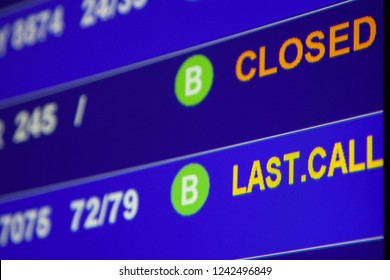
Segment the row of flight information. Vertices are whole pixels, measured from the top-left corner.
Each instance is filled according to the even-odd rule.
[[[220,2],[199,0],[154,1],[150,0],[82,0],[69,3],[62,0],[44,0],[34,3],[23,1],[0,10],[0,259],[236,259],[240,258],[325,259],[384,259],[384,96],[383,81],[384,51],[383,0],[344,1],[327,0],[292,3],[288,1],[228,1],[222,7]]]

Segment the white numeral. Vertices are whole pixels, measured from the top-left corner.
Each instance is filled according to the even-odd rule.
[[[10,42],[12,47],[16,50],[20,50],[27,46],[33,46],[39,42],[44,42],[49,34],[51,34],[58,37],[62,35],[64,31],[65,26],[64,21],[64,8],[61,6],[57,6],[53,11],[49,10],[44,10],[30,15],[26,18],[20,18],[15,21],[12,25],[11,38]],[[1,38],[9,35],[5,32],[0,38],[0,42],[3,45]]]
[[[131,220],[136,216],[139,205],[139,200],[138,193],[133,189],[128,189],[124,195],[122,191],[120,191],[104,194],[102,202],[99,197],[93,196],[88,199],[79,199],[71,201],[70,208],[74,212],[70,228],[72,232],[77,232],[80,228],[80,224],[82,224],[83,213],[85,209],[87,214],[83,227],[85,229],[90,229],[103,226],[106,220],[108,211],[109,211],[108,220],[108,224],[115,224],[121,207],[121,202],[123,205],[123,218],[126,220]],[[111,210],[108,209],[111,204]]]
[[[99,198],[95,196],[96,197],[91,197],[87,202],[86,206],[86,210],[90,212],[89,213],[85,222],[84,227],[86,229],[94,228],[95,227],[99,226],[98,214],[100,209],[100,200]]]
[[[122,199],[123,193],[121,192],[117,192],[113,193],[110,193],[108,196],[108,200],[113,202],[113,203],[109,217],[109,223],[113,224],[116,222],[118,210]]]
[[[38,213],[38,219],[36,229],[36,234],[38,238],[42,239],[46,238],[49,234],[52,226],[50,217],[52,212],[52,211],[51,207],[45,206],[47,207],[42,207]]]
[[[75,211],[75,213],[74,213],[71,225],[71,231],[78,231],[81,218],[85,205],[85,200],[83,199],[78,199],[80,200],[75,200],[71,202],[70,209]]]
[[[56,7],[48,23],[48,32],[58,37],[62,35],[64,31],[65,27],[64,18],[64,8],[61,6],[57,6],[59,7]]]
[[[50,206],[45,206],[45,207],[29,209],[23,212],[19,211],[15,213],[0,215],[0,224],[2,228],[0,235],[0,246],[4,247],[8,245],[9,241],[14,244],[19,244],[23,242],[28,242],[32,241],[35,236],[41,239],[46,238],[49,234],[51,230],[51,215],[52,211]]]
[[[23,36],[23,40],[25,44],[30,46],[34,45],[37,41],[37,23],[36,19],[35,14],[31,14],[26,20],[24,24]]]
[[[18,244],[22,242],[25,230],[25,224],[23,216],[21,212],[18,212],[14,214],[12,220],[11,219],[10,231],[11,239],[14,244]]]
[[[80,26],[83,28],[91,27],[98,23],[99,20],[103,21],[107,21],[109,19],[115,18],[117,11],[120,15],[124,15],[129,14],[133,7],[138,10],[142,9],[147,4],[148,0],[83,0],[81,4],[81,8],[83,12],[80,22]]]
[[[56,115],[58,108],[57,104],[53,102],[54,103],[50,103],[45,106],[44,105],[41,121],[41,130],[44,135],[48,135],[52,134],[55,130],[57,126],[57,117]]]
[[[84,11],[85,9],[85,11],[81,19],[80,26],[83,27],[88,27],[93,25],[96,23],[96,19],[94,15],[94,10],[96,2],[96,0],[84,0],[81,6]]]
[[[20,143],[28,140],[29,138],[29,133],[27,133],[27,128],[26,130],[28,119],[29,121],[29,115],[28,111],[24,110],[18,113],[15,119],[15,124],[17,127],[13,137],[13,142],[16,143]]]
[[[109,3],[109,0],[99,0],[97,4],[95,10],[96,16],[100,18],[100,19],[104,21],[110,18],[111,16],[111,11]]]
[[[22,110],[16,115],[15,120],[16,129],[13,138],[13,142],[16,144],[28,141],[31,135],[34,138],[38,138],[42,135],[48,135],[52,134],[55,130],[57,126],[57,117],[56,115],[58,107],[55,102],[44,105],[43,109],[39,106],[34,108],[31,114],[26,110]]]
[[[130,12],[132,7],[132,1],[130,0],[120,0],[120,2],[118,4],[118,12],[121,14],[126,14]]]
[[[148,0],[133,0],[133,4],[134,8],[139,9],[141,9],[147,4]]]
[[[26,211],[24,216],[25,216],[27,224],[26,227],[25,235],[25,239],[26,241],[30,241],[33,239],[35,226],[37,218],[37,214],[38,216],[36,209],[31,209]]]
[[[123,201],[124,208],[126,209],[123,214],[124,218],[127,220],[132,220],[136,215],[138,211],[139,205],[139,199],[138,195],[136,191],[132,189],[130,189],[125,193]]]
[[[23,35],[24,27],[24,23],[23,19],[19,19],[14,22],[13,26],[11,42],[12,47],[16,50],[19,50],[23,48],[24,46]]]
[[[8,243],[10,227],[10,224],[12,219],[12,215],[10,214],[6,214],[1,216],[0,217],[0,224],[2,227],[0,238],[0,246],[6,246]]]
[[[37,35],[37,39],[39,42],[43,42],[46,40],[47,36],[47,29],[48,23],[50,16],[50,10],[44,10],[35,15],[38,23]]]

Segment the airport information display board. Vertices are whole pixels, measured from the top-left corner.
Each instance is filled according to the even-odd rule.
[[[0,10],[0,259],[217,259],[262,258],[383,259],[384,211],[383,36],[383,0],[262,1],[151,0],[44,0],[21,2]]]

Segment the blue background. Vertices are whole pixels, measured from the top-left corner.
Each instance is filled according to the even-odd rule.
[[[59,127],[53,135],[18,145],[11,144],[12,130],[5,134],[7,146],[0,153],[0,189],[2,194],[29,189],[87,176],[204,151],[377,111],[383,110],[383,1],[361,0],[227,41],[183,53],[162,61],[99,80],[61,86],[30,95],[31,99],[9,97],[131,63],[242,31],[314,8],[309,0],[304,7],[280,5],[276,14],[269,2],[264,2],[264,16],[256,16],[259,11],[249,4],[244,11],[228,5],[220,14],[220,2],[202,1],[194,3],[167,1],[163,9],[152,1],[142,10],[111,22],[102,23],[91,29],[80,31],[70,13],[66,14],[68,24],[65,36],[19,52],[10,51],[6,57],[0,59],[1,98],[9,99],[0,105],[0,118],[12,127],[14,116],[18,111],[55,101],[59,104]],[[211,193],[205,208],[190,221],[179,217],[169,203],[170,186],[175,174],[188,161],[182,161],[32,198],[1,204],[1,213],[49,204],[57,207],[53,219],[56,225],[49,239],[1,249],[0,255],[9,258],[113,258],[166,259],[181,258],[240,258],[383,235],[383,169],[373,170],[291,186],[282,185],[277,190],[231,199],[231,170],[233,164],[241,162],[245,165],[260,154],[265,157],[304,148],[307,153],[317,144],[331,147],[334,141],[363,137],[372,130],[376,136],[383,134],[383,122],[376,117],[376,121],[356,122],[264,142],[253,148],[249,146],[192,159],[205,165],[217,187]],[[373,16],[377,22],[378,32],[374,44],[368,49],[331,59],[327,55],[317,64],[302,63],[295,69],[243,84],[234,77],[234,66],[239,53],[266,45],[269,65],[275,64],[280,45],[290,37],[304,38],[313,30],[327,30],[330,26],[368,15]],[[69,200],[130,187],[138,188],[142,201],[138,217],[131,223],[120,222],[115,226],[70,235],[69,230]],[[190,109],[182,107],[175,98],[173,87],[177,69],[186,58],[197,53],[207,55],[214,65],[215,79],[212,91],[201,105]],[[72,126],[78,98],[84,92],[89,98],[83,126],[78,130]],[[146,17],[153,22],[152,27],[144,24],[145,30],[128,29],[129,25],[142,25]],[[198,26],[199,21],[185,21],[190,15],[202,15],[202,26]],[[375,258],[382,258],[383,253],[379,248]],[[172,9],[179,9],[175,17],[171,17]],[[189,243],[185,236],[191,236],[195,242]],[[109,52],[109,60],[99,58]],[[79,7],[69,8],[80,12]],[[378,157],[384,153],[379,148]]]
[[[61,83],[80,78],[187,48],[238,33],[270,23],[344,1],[338,0],[318,0],[314,1],[306,0],[298,3],[287,0],[261,0],[230,1],[204,0],[190,2],[183,0],[149,0],[145,7],[139,11],[134,9],[126,16],[118,16],[113,20],[102,22],[91,28],[83,29],[79,28],[79,22],[82,16],[81,1],[50,0],[24,11],[0,15],[0,27],[30,13],[40,11],[48,7],[52,8],[60,4],[65,7],[65,32],[61,38],[49,37],[45,43],[26,48],[20,51],[9,50],[6,56],[0,59],[0,99],[7,98]]]
[[[5,136],[6,146],[1,152],[0,170],[6,170],[0,177],[1,193],[6,193],[158,161],[230,145],[373,112],[383,110],[383,35],[382,14],[378,2],[372,3],[357,1],[350,4],[299,19],[224,42],[190,52],[153,64],[117,75],[68,89],[61,87],[47,92],[48,96],[3,109],[0,116],[8,126]],[[234,72],[236,60],[243,51],[250,49],[256,50],[266,44],[269,65],[276,65],[279,48],[286,39],[297,36],[303,40],[311,31],[322,30],[326,33],[330,26],[368,15],[373,16],[377,22],[377,36],[372,46],[366,49],[330,59],[327,53],[320,62],[313,64],[302,62],[296,69],[288,71],[279,70],[278,74],[244,83],[238,81]],[[180,66],[189,56],[200,53],[207,56],[213,63],[215,75],[213,87],[207,98],[198,106],[189,109],[180,105],[174,94],[174,79]],[[59,107],[58,114],[59,124],[55,134],[17,145],[12,145],[13,124],[15,116],[22,109],[32,110],[37,105],[41,106],[55,100]],[[87,94],[88,102],[82,128],[75,129],[73,125],[78,99],[81,94]],[[24,176],[17,176],[22,169]],[[352,27],[349,36],[352,42]]]
[[[307,174],[307,160],[312,149],[321,145],[328,153],[324,160],[315,159],[329,167],[333,144],[340,141],[344,148],[345,157],[348,158],[348,140],[356,139],[356,162],[364,162],[366,151],[365,141],[368,135],[374,135],[374,158],[378,159],[383,153],[383,114],[377,114],[372,116],[239,146],[154,167],[83,184],[70,185],[65,189],[41,194],[1,205],[1,212],[6,213],[46,205],[53,206],[53,228],[48,238],[17,245],[10,245],[1,249],[0,258],[43,259],[220,259],[244,258],[381,236],[384,232],[383,177],[383,167],[344,175],[337,168],[333,177],[315,180],[308,178],[306,182],[300,182],[300,175]],[[139,194],[139,208],[136,218],[126,222],[119,211],[117,224],[70,233],[70,225],[74,213],[69,208],[71,200],[90,197],[94,195],[101,197],[106,193],[121,190],[125,191],[130,188],[135,188]],[[173,208],[170,201],[171,184],[179,170],[189,163],[199,163],[207,170],[210,180],[210,190],[208,198],[202,209],[193,216],[185,217],[178,215]],[[301,158],[295,162],[295,184],[288,185],[288,163],[281,161],[282,182],[277,188],[260,191],[256,185],[251,194],[232,197],[232,169],[235,164],[239,165],[239,186],[246,185],[249,179],[252,162],[260,159],[264,173],[266,161],[273,156],[283,158],[283,154],[301,151]],[[383,258],[383,251],[377,250],[374,258]],[[371,254],[360,258],[373,258]],[[82,221],[87,218],[85,211]]]

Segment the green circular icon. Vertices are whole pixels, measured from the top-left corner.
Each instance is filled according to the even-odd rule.
[[[173,206],[177,213],[184,216],[188,216],[192,215],[196,213],[202,208],[206,201],[209,193],[209,189],[210,185],[209,178],[208,174],[204,167],[199,164],[192,163],[187,165],[180,170],[176,176],[173,182],[171,190],[171,201]]]
[[[200,55],[195,55],[188,58],[181,66],[176,76],[175,83],[175,93],[177,98],[182,105],[187,106],[194,106],[198,104],[204,100],[208,94],[212,86],[213,82],[214,75],[212,63],[210,61],[206,56]]]

